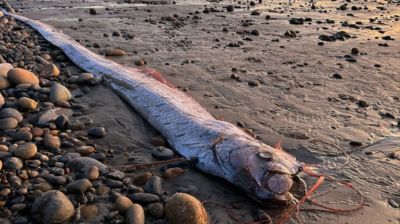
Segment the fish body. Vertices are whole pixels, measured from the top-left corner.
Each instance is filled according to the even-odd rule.
[[[217,120],[194,100],[177,89],[156,80],[138,69],[123,66],[94,53],[85,48],[68,36],[48,25],[13,13],[3,12],[29,25],[38,32],[48,41],[62,50],[70,60],[82,69],[104,79],[110,88],[133,107],[136,111],[165,137],[172,148],[186,159],[194,161],[194,165],[202,171],[222,178],[242,189],[255,199],[262,202],[272,200],[286,202],[291,199],[289,191],[292,185],[292,177],[300,171],[301,165],[295,158],[282,150],[278,150],[265,144],[250,136],[238,127],[228,122]]]

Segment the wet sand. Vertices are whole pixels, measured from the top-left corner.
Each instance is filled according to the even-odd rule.
[[[272,145],[281,139],[284,149],[297,156],[300,161],[321,164],[324,172],[350,181],[366,195],[367,205],[362,210],[345,215],[301,212],[300,217],[306,223],[400,223],[400,210],[388,205],[388,198],[400,202],[399,182],[400,175],[397,171],[400,167],[400,159],[389,159],[390,153],[398,152],[397,126],[399,106],[400,40],[399,5],[376,2],[350,2],[347,10],[336,10],[343,2],[319,1],[314,11],[306,2],[295,2],[293,6],[285,5],[286,1],[266,2],[247,9],[248,3],[228,14],[224,7],[231,4],[239,6],[232,2],[182,1],[175,4],[145,4],[91,1],[50,2],[26,1],[22,2],[10,1],[11,5],[20,13],[34,19],[42,20],[62,30],[97,53],[109,47],[124,49],[128,56],[111,58],[122,64],[134,66],[136,60],[144,58],[148,66],[161,71],[167,79],[198,101],[214,115],[250,129],[263,141]],[[86,103],[101,102],[93,108],[93,118],[113,131],[99,143],[121,151],[121,156],[110,161],[111,166],[127,163],[126,153],[134,152],[135,162],[151,160],[149,139],[158,134],[110,91],[101,87],[90,93]],[[234,201],[245,201],[243,210],[235,211],[247,213],[243,221],[251,219],[254,203],[231,186],[204,174],[190,170],[172,182],[166,182],[166,188],[172,192],[183,188],[203,201],[212,200],[227,204]],[[346,193],[346,188],[337,188],[334,193],[324,197],[323,201],[334,206],[339,202],[351,204],[354,198]],[[228,223],[230,219],[223,208],[208,206],[213,223]],[[334,34],[339,31],[346,31],[352,38],[330,42],[320,40],[318,36]],[[312,18],[312,22],[296,25],[288,23],[290,18]],[[346,61],[353,47],[359,49],[360,53],[350,57],[357,59],[355,63]],[[345,21],[351,24],[362,22],[357,28],[345,27],[339,23]],[[298,31],[295,38],[284,36],[285,31]],[[367,6],[369,10],[350,10],[352,6]],[[96,8],[97,15],[89,15],[89,8]],[[381,38],[389,35],[395,40],[385,40]],[[251,15],[256,8],[262,15]],[[241,82],[231,78],[232,74],[240,78]],[[334,73],[340,74],[341,79],[333,78]],[[113,36],[114,31],[120,32],[121,36]],[[310,184],[315,180],[305,177]],[[212,12],[211,7],[222,12]],[[267,209],[272,214],[279,211]],[[208,13],[204,13],[205,7],[209,8]],[[377,16],[376,22],[369,21]],[[378,30],[373,27],[380,27],[384,32]],[[375,7],[383,7],[388,10],[382,10]],[[377,142],[376,146],[366,147]]]

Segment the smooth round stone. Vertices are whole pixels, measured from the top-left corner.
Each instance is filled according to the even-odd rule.
[[[40,221],[43,223],[62,223],[66,222],[72,218],[75,212],[74,207],[70,200],[61,192],[56,190],[46,192],[37,198],[36,198],[31,208],[31,214],[35,219]]]
[[[116,209],[117,210],[121,213],[124,213],[129,207],[133,205],[133,203],[128,197],[124,196],[119,196],[116,200],[114,204],[114,205]]]
[[[23,117],[21,113],[17,110],[12,108],[5,108],[0,111],[0,119],[7,118],[12,118],[16,119],[18,123],[23,121]]]
[[[19,97],[17,104],[18,102],[18,105],[25,109],[30,110],[35,110],[37,108],[38,104],[39,103],[34,100],[27,97],[21,97],[20,99]]]
[[[201,202],[193,196],[183,193],[176,193],[167,200],[165,208],[165,213],[168,220],[171,224],[191,223],[192,224],[208,224],[208,218],[207,213]]]
[[[2,170],[3,164],[1,160],[0,161],[0,172]]]
[[[77,81],[77,83],[82,84],[86,84],[90,82],[90,80],[94,79],[96,77],[93,74],[89,73],[82,73],[78,76]]]
[[[22,160],[16,157],[12,157],[8,159],[7,159],[4,164],[5,166],[6,167],[13,170],[19,170],[23,168],[23,164]]]
[[[98,214],[98,210],[99,210],[96,205],[86,205],[81,208],[81,215],[82,219],[86,220],[90,220],[96,218]]]
[[[9,70],[7,74],[7,77],[11,84],[16,85],[24,83],[29,83],[33,85],[39,85],[39,80],[36,76],[36,75],[29,71],[24,69],[18,68],[14,68],[10,70]]]
[[[69,120],[67,116],[63,114],[61,115],[59,115],[56,119],[54,123],[56,124],[57,128],[61,129],[65,129],[63,128],[67,127]]]
[[[57,137],[53,136],[49,134],[48,134],[46,135],[45,136],[43,142],[44,146],[51,149],[59,149],[61,145],[60,139]]]
[[[90,137],[97,138],[101,138],[105,136],[107,134],[105,128],[103,127],[93,127],[88,130],[88,134]]]
[[[58,68],[55,64],[44,64],[40,72],[40,75],[44,77],[48,77],[57,76],[60,74],[60,70]]]
[[[89,169],[93,166],[97,166],[101,174],[102,173],[106,173],[107,169],[107,166],[97,160],[94,159],[89,157],[77,157],[79,158],[74,158],[69,161],[66,166],[73,172],[78,173],[87,173]]]
[[[126,224],[145,224],[145,215],[144,210],[141,205],[135,203],[131,206],[130,206],[126,212],[125,218]]]
[[[66,186],[66,190],[71,193],[81,193],[86,192],[91,186],[92,188],[92,183],[87,179],[78,179],[80,180],[76,180],[70,183]]]
[[[51,86],[49,96],[49,100],[54,103],[66,101],[70,100],[72,96],[69,90],[64,86],[60,84],[56,83]]]
[[[107,177],[110,178],[118,180],[123,180],[121,179],[125,178],[125,173],[120,171],[114,171],[109,173],[108,172]]]
[[[144,191],[147,193],[155,194],[160,196],[161,195],[163,194],[162,181],[160,177],[156,176],[152,176],[143,187]]]
[[[159,202],[160,203],[153,203],[149,204],[146,208],[147,212],[152,216],[158,218],[162,218],[164,214],[164,209],[163,204]]]
[[[90,146],[81,146],[77,148],[76,147],[75,152],[76,152],[83,156],[85,156],[95,152],[96,151],[94,147]]]
[[[157,202],[161,201],[160,200],[160,198],[156,195],[148,193],[134,193],[129,196],[132,201],[142,204],[147,204]]]
[[[172,179],[179,176],[185,172],[185,170],[179,167],[172,167],[174,168],[170,168],[166,170],[165,171],[163,174],[163,178],[169,180],[167,179]]]
[[[2,118],[4,119],[0,119],[0,129],[2,130],[9,129],[13,129],[17,127],[18,125],[18,121],[16,119],[12,118]]]
[[[0,152],[8,152],[9,148],[8,150],[8,146],[4,145],[1,145],[0,143]]]
[[[87,172],[86,177],[86,178],[90,180],[94,180],[98,179],[100,175],[99,170],[97,166],[92,166],[92,168],[91,166]]]
[[[70,116],[72,115],[72,111],[69,109],[59,108],[55,108],[46,111],[42,114],[40,116],[37,123],[41,126],[47,125],[50,122],[57,119],[60,115]]]
[[[13,136],[14,140],[21,141],[19,140],[26,141],[31,141],[33,137],[31,133],[32,132],[30,132],[26,130],[21,130],[19,131]]]
[[[2,90],[6,89],[10,87],[10,83],[6,77],[0,76],[0,90]]]
[[[7,77],[7,73],[12,69],[14,68],[11,64],[7,63],[0,63],[0,76],[5,77]]]
[[[172,150],[162,146],[158,146],[160,147],[156,147],[152,152],[152,156],[161,160],[168,160],[174,158],[174,152]]]
[[[105,49],[104,52],[105,56],[124,56],[126,54],[125,51],[118,49]]]
[[[153,176],[152,173],[148,173],[150,172],[146,173],[145,173],[136,177],[135,176],[134,183],[137,185],[141,185],[139,186],[145,185],[148,180]]]
[[[20,145],[14,152],[15,156],[16,156],[23,159],[29,159],[33,158],[36,154],[37,152],[37,148],[35,144],[31,143],[27,143]]]
[[[37,127],[33,127],[35,128],[32,128],[31,132],[34,138],[35,137],[39,137],[43,135],[43,129]]]

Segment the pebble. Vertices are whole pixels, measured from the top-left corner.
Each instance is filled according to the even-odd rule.
[[[80,180],[76,180],[70,183],[66,186],[66,190],[71,193],[83,193],[87,191],[91,186],[92,188],[92,183],[87,179],[78,179]]]
[[[35,144],[33,143],[27,143],[20,145],[14,152],[15,156],[16,156],[22,159],[29,159],[33,158],[36,154],[37,152],[37,148]]]
[[[86,178],[90,180],[94,180],[98,179],[100,175],[99,170],[97,166],[93,166],[89,168],[86,174]]]
[[[166,147],[167,146],[167,142],[166,141],[163,137],[159,136],[155,136],[157,137],[152,137],[150,141],[150,143],[154,146],[162,146]]]
[[[4,166],[10,169],[15,170],[19,170],[23,168],[23,164],[22,160],[16,157],[12,157],[8,159],[7,159],[4,164]]]
[[[174,158],[174,152],[172,150],[162,146],[158,146],[160,147],[156,147],[152,152],[152,156],[158,159],[163,160],[168,160]]]
[[[110,178],[118,180],[121,180],[125,177],[125,173],[120,171],[114,171],[109,173],[108,172],[107,177]]]
[[[1,160],[0,161],[0,172],[2,170],[3,164]],[[1,191],[0,194],[1,196]]]
[[[96,15],[97,13],[96,9],[92,8],[91,9],[90,7],[89,12],[91,15]]]
[[[10,70],[9,70],[7,74],[7,77],[11,84],[16,85],[20,84],[27,83],[34,85],[39,85],[39,80],[36,75],[29,71],[24,69],[18,68],[14,68]]]
[[[365,100],[359,100],[357,104],[358,104],[359,107],[363,107],[364,108],[369,107],[369,103]]]
[[[167,218],[171,224],[191,223],[192,224],[208,224],[208,218],[207,213],[205,209],[200,201],[194,197],[188,194],[182,193],[176,193],[168,199],[165,206],[165,213]]]
[[[77,148],[76,147],[75,152],[76,152],[83,156],[86,156],[95,152],[96,151],[94,147],[90,146],[81,146]]]
[[[133,205],[133,203],[128,197],[124,196],[120,196],[116,199],[115,204],[115,208],[121,213],[123,213],[127,211],[129,207]]]
[[[72,96],[69,90],[64,86],[60,84],[56,83],[51,86],[49,96],[49,100],[54,103],[66,101],[70,100],[72,97]]]
[[[143,187],[144,191],[147,193],[149,193],[161,196],[163,193],[164,192],[162,186],[162,181],[160,177],[156,176],[152,176]]]
[[[5,103],[5,100],[2,94],[0,92],[0,108],[2,108]]]
[[[79,157],[77,158],[72,159],[67,163],[66,167],[70,169],[72,171],[78,173],[87,173],[89,169],[93,166],[95,166],[99,169],[100,173],[106,173],[107,169],[107,166],[100,162],[92,158],[88,157]]]
[[[18,105],[27,110],[35,110],[37,108],[38,104],[39,103],[34,100],[27,97],[22,97],[18,99]]]
[[[145,224],[145,215],[144,210],[141,205],[137,204],[132,204],[134,205],[130,206],[126,212],[125,218],[126,220],[125,224]]]
[[[399,208],[400,207],[398,203],[394,200],[393,199],[389,199],[388,201],[389,205],[393,207],[394,208]]]
[[[40,116],[37,123],[41,126],[47,125],[50,121],[56,120],[60,115],[70,116],[72,115],[72,111],[69,109],[59,108],[56,108],[45,111],[41,116],[40,114]],[[1,113],[0,111],[0,115],[1,117]]]
[[[93,127],[88,130],[88,134],[90,137],[97,138],[101,138],[105,136],[107,134],[105,128],[103,127]]]
[[[3,90],[9,88],[10,84],[10,83],[7,78],[6,78],[2,76],[0,76],[0,90]]]
[[[160,203],[153,203],[149,204],[146,208],[147,212],[152,216],[156,218],[162,218],[164,214],[164,209],[163,204],[159,202]]]
[[[185,172],[185,170],[179,167],[172,167],[174,168],[170,168],[166,170],[165,171],[163,174],[163,178],[168,180],[169,179],[175,178],[175,177],[179,176]]]
[[[40,72],[40,75],[44,77],[55,77],[60,75],[60,71],[58,67],[54,64],[44,64]]]
[[[78,76],[77,83],[82,84],[89,84],[91,80],[95,78],[95,76],[91,73],[82,73]]]
[[[55,149],[55,150],[60,148],[61,144],[60,139],[57,137],[53,136],[49,134],[48,134],[46,135],[45,136],[43,142],[44,146],[50,149]]]
[[[16,128],[18,125],[18,121],[16,119],[12,118],[2,118],[4,119],[0,119],[0,128],[1,130],[10,129]]]
[[[81,208],[81,215],[82,219],[86,220],[90,220],[95,218],[98,214],[98,210],[99,210],[97,206],[92,204],[88,205],[86,205]]]
[[[148,180],[153,176],[152,173],[148,173],[150,172],[146,173],[145,173],[136,177],[134,180],[134,182],[135,184],[140,186],[145,185]]]
[[[148,193],[134,193],[129,196],[132,201],[142,204],[147,204],[157,202],[161,201],[160,200],[160,198],[156,195]]]
[[[32,206],[31,210],[31,214],[35,219],[40,221],[43,223],[62,223],[66,222],[72,218],[75,212],[74,207],[70,200],[61,192],[56,190],[51,190],[53,191],[48,191],[43,194],[37,198],[35,200]]]
[[[122,56],[126,55],[125,51],[124,51],[120,49],[105,49],[104,52],[105,56]]]
[[[23,118],[22,114],[17,110],[12,108],[5,108],[0,111],[0,119],[7,118],[12,118],[16,119],[18,123],[21,122],[22,122]]]
[[[259,86],[260,85],[259,81],[255,80],[250,80],[249,82],[248,80],[248,85],[254,87]]]
[[[26,141],[31,141],[33,137],[32,133],[26,130],[22,130],[18,131],[13,137],[14,137],[14,140],[21,141],[19,140]]]
[[[0,63],[0,76],[5,77],[7,77],[7,73],[12,69],[14,68],[12,64],[6,63]]]

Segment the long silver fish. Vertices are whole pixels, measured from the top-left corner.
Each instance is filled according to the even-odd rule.
[[[273,200],[281,202],[287,202],[293,199],[289,191],[293,183],[293,176],[300,171],[301,165],[295,158],[282,150],[278,150],[263,143],[250,136],[243,130],[227,122],[217,120],[208,112],[190,97],[177,89],[156,80],[141,70],[120,65],[90,51],[82,46],[70,37],[48,25],[22,16],[7,12],[3,10],[4,14],[11,16],[18,20],[27,24],[37,31],[48,41],[59,48],[80,68],[97,76],[102,77],[117,94],[128,102],[136,111],[165,137],[174,150],[187,159],[194,161],[195,166],[202,171],[222,178],[242,189],[255,199],[262,202]]]

